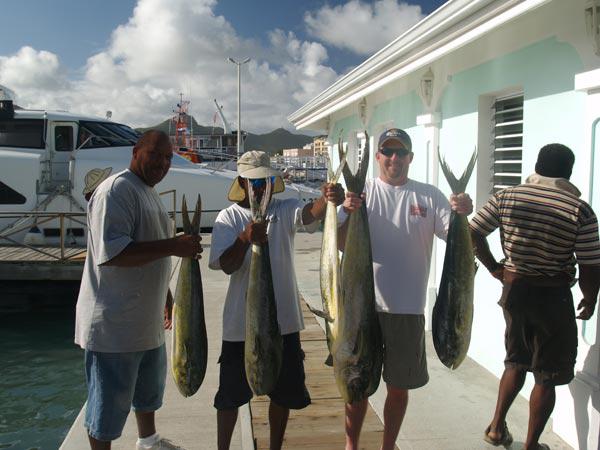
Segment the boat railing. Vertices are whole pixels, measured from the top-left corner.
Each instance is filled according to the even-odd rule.
[[[14,225],[0,232],[0,244],[4,244],[7,241],[15,246],[24,247],[58,261],[65,261],[69,259],[66,255],[66,248],[72,245],[66,245],[67,230],[64,223],[68,220],[86,226],[86,213],[82,212],[68,212],[20,211],[5,211],[0,213],[0,220],[5,219],[16,219]],[[15,235],[24,231],[29,231],[34,227],[57,220],[59,223],[59,254],[54,254],[48,251],[48,246],[40,245],[34,245],[15,239]]]
[[[169,216],[172,220],[173,229],[172,232],[172,236],[175,237],[177,232],[176,219],[177,209],[176,198],[177,198],[175,189],[171,189],[171,190],[164,191],[159,193],[159,196],[170,195],[172,195],[172,209],[168,211]]]
[[[14,211],[2,211],[0,214],[0,222],[11,220],[12,225],[0,231],[0,245],[8,245],[19,247],[27,248],[37,253],[42,254],[56,261],[66,261],[71,259],[71,255],[67,255],[66,249],[74,246],[67,242],[68,234],[70,230],[65,227],[66,223],[76,223],[82,225],[84,229],[87,227],[86,212],[80,212]],[[59,253],[55,254],[48,251],[48,247],[56,247],[56,245],[51,246],[43,244],[38,245],[25,242],[16,238],[16,235],[25,231],[29,232],[34,228],[53,221],[58,221]],[[173,226],[172,235],[175,236],[176,232],[176,225],[175,223],[177,211],[176,206],[176,190],[173,189],[159,193],[159,195],[172,195],[172,206],[168,213],[172,220]]]

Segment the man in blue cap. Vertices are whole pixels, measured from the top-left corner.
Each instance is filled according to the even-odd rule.
[[[364,193],[347,192],[341,215],[354,213],[365,201],[368,215],[373,261],[376,304],[385,350],[383,377],[387,387],[387,395],[384,408],[384,428],[382,450],[393,450],[408,404],[408,391],[424,386],[429,380],[425,355],[424,311],[434,235],[446,241],[451,210],[466,216],[473,211],[472,199],[467,194],[451,195],[450,202],[437,187],[408,178],[409,167],[413,159],[412,144],[410,137],[403,129],[393,128],[381,133],[375,157],[379,167],[379,178],[366,180]],[[346,405],[346,450],[356,450],[369,399]],[[346,221],[339,230],[343,240],[346,230]]]

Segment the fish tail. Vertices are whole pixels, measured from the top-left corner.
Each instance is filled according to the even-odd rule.
[[[335,175],[334,174],[332,164],[332,155],[327,158],[327,178],[328,182],[334,182],[331,180],[333,180]]]
[[[191,225],[191,233],[198,235],[200,230],[201,207],[201,197],[199,193],[198,196],[194,214],[193,217]]]
[[[477,159],[477,149],[475,149],[467,166],[461,177],[458,180],[455,175],[454,175],[439,151],[438,147],[438,159],[443,172],[446,179],[453,193],[456,194],[465,192],[466,188],[470,178]]]
[[[185,234],[191,234],[192,232],[192,228],[189,217],[185,195],[183,195],[182,202],[182,216],[183,230]]]
[[[352,174],[346,163],[344,167],[343,172],[344,178],[349,191],[359,194],[363,192],[369,165],[370,152],[369,139],[368,134],[365,129],[366,144],[363,152],[363,156],[358,168],[356,174]],[[340,141],[339,148],[341,148],[341,139]],[[340,156],[341,158],[341,151]]]
[[[331,163],[329,163],[330,177],[330,182],[335,184],[336,183],[337,183],[345,166],[346,166],[347,158],[347,150],[346,152],[340,151],[340,164],[337,169],[335,173],[333,173],[333,171],[331,167]]]

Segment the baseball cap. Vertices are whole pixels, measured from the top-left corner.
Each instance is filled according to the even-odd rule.
[[[412,151],[412,143],[410,138],[408,134],[404,130],[396,128],[391,128],[381,133],[378,144],[378,149],[382,148],[387,141],[394,140],[398,141],[407,151]]]

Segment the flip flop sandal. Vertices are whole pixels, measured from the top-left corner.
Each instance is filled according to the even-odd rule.
[[[503,430],[500,438],[494,440],[489,434],[491,426],[487,427],[484,433],[484,438],[483,436],[484,441],[494,446],[509,446],[513,442],[513,438],[511,434],[508,429],[506,422],[504,422]],[[545,450],[544,447],[540,447],[540,450]]]

